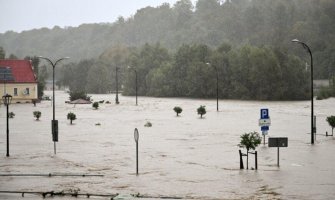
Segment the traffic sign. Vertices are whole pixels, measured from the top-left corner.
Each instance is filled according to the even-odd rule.
[[[269,117],[269,110],[267,109],[261,109],[260,112],[261,119],[268,119]]]
[[[261,126],[261,131],[268,131],[269,130],[269,126]]]
[[[269,118],[267,119],[260,119],[259,122],[259,126],[270,126],[271,124],[271,119]]]

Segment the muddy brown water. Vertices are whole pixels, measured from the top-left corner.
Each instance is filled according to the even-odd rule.
[[[129,195],[139,193],[153,199],[160,197],[179,197],[185,199],[335,199],[335,141],[334,137],[325,137],[325,132],[331,133],[331,129],[325,120],[327,116],[335,115],[335,98],[315,102],[315,113],[317,117],[317,133],[315,145],[310,145],[310,101],[287,101],[283,102],[219,100],[220,111],[216,112],[216,100],[199,99],[139,97],[139,105],[135,107],[135,98],[120,96],[120,105],[115,104],[115,95],[92,95],[93,100],[109,100],[111,104],[101,104],[98,110],[94,110],[91,105],[72,105],[63,103],[69,98],[64,91],[56,91],[56,117],[59,121],[59,141],[57,145],[57,155],[53,154],[53,144],[51,136],[52,101],[43,101],[35,106],[31,104],[10,104],[10,111],[15,112],[15,118],[10,120],[10,157],[6,159],[6,128],[5,107],[1,104],[0,111],[0,174],[46,174],[50,173],[73,174],[98,174],[104,177],[8,177],[0,176],[0,191],[77,191],[81,193],[120,194],[116,199],[134,199]],[[239,170],[238,145],[242,133],[260,130],[258,123],[261,108],[269,108],[271,123],[269,137],[288,137],[288,148],[280,148],[280,168],[277,167],[277,149],[261,144],[258,148],[258,170]],[[136,160],[134,134],[134,127],[139,129],[139,175],[136,177]],[[24,198],[19,194],[0,194],[0,199],[42,199],[40,196],[26,194]],[[200,105],[206,105],[207,112],[201,120],[195,111]],[[66,117],[68,112],[74,112],[78,117],[71,126]],[[36,121],[33,116],[35,109],[43,112],[40,120]],[[173,106],[180,106],[183,110],[178,118],[173,110]],[[250,156],[249,167],[254,168],[254,158]],[[74,197],[53,197],[53,199],[70,199]],[[145,127],[146,122],[151,122],[153,127]],[[76,199],[87,199],[85,196]],[[50,96],[52,91],[46,91]]]

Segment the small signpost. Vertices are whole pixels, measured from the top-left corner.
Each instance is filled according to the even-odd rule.
[[[288,147],[288,138],[286,137],[278,137],[274,138],[275,137],[271,138],[268,138],[268,146],[271,147],[277,147],[277,165],[279,168],[279,148],[282,147]]]
[[[265,146],[265,137],[268,133],[269,127],[271,124],[271,120],[269,114],[269,109],[265,108],[267,109],[261,109],[260,112],[259,126],[261,126],[261,129],[263,137],[264,144]]]
[[[134,137],[136,145],[136,175],[138,175],[138,147],[139,133],[137,128],[135,128],[134,133]]]

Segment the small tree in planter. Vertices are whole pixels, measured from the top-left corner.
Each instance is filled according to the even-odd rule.
[[[332,128],[332,137],[333,135],[333,131],[335,127],[335,116],[329,116],[329,118],[328,116],[326,120],[328,123]]]
[[[205,106],[202,106],[202,105],[197,109],[197,113],[201,116],[202,119],[202,116],[206,114],[206,110]]]
[[[38,119],[39,121],[39,119],[41,116],[41,112],[39,111],[34,111],[33,114],[37,121]]]
[[[176,107],[175,106],[173,110],[176,112],[176,113],[178,117],[181,112],[182,112],[182,108],[177,106]]]
[[[255,132],[244,133],[241,137],[240,145],[238,145],[242,148],[246,148],[247,150],[247,170],[248,168],[248,158],[249,152],[252,148],[253,151],[261,142],[261,138],[258,132],[253,131]]]
[[[98,109],[99,105],[99,102],[94,102],[92,105],[93,108]]]
[[[72,121],[75,120],[76,120],[76,115],[74,113],[70,112],[67,114],[67,119],[70,120],[70,124],[72,125]]]

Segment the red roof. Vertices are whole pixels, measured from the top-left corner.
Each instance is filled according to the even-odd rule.
[[[17,83],[37,83],[34,72],[33,71],[31,61],[27,60],[1,60],[0,58],[0,66],[1,68],[8,67],[10,68],[14,79],[14,81],[8,81],[8,83],[12,82]],[[0,82],[4,82],[2,81],[0,81]]]

